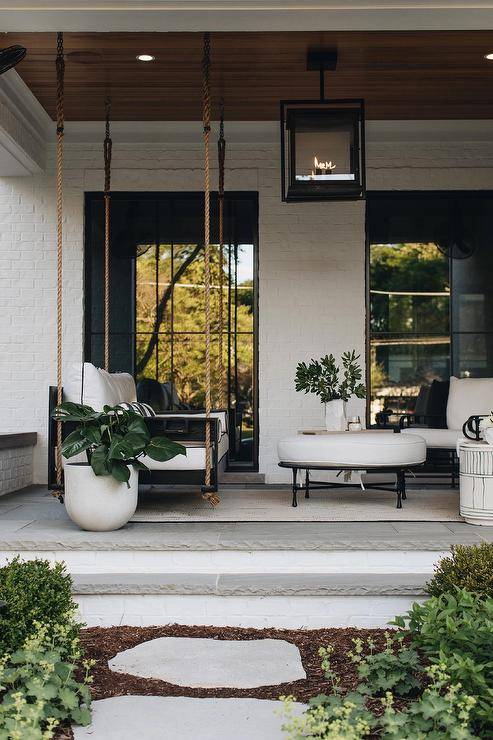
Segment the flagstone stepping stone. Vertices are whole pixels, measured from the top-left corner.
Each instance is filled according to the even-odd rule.
[[[160,679],[180,686],[198,688],[251,688],[274,685],[306,678],[298,648],[287,641],[271,639],[236,641],[178,637],[164,637],[151,640],[119,653],[107,663],[112,671],[148,678]]]
[[[96,701],[92,703],[93,716],[91,725],[87,727],[74,726],[74,740],[134,740],[141,738],[148,740],[235,740],[281,740],[286,737],[281,728],[285,721],[282,704],[278,701],[247,698],[236,699],[136,696],[121,696]],[[294,703],[292,716],[301,715],[306,708],[302,703]]]

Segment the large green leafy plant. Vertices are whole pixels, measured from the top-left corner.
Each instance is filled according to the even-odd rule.
[[[309,363],[301,362],[297,365],[295,381],[295,387],[298,392],[303,391],[307,394],[311,393],[319,396],[322,403],[327,403],[331,401],[341,399],[347,402],[353,394],[358,398],[366,398],[366,386],[361,382],[362,376],[362,369],[358,362],[359,357],[354,350],[345,352],[341,355],[342,371],[342,379],[340,379],[341,368],[337,365],[334,355],[328,354],[318,360],[312,359]]]
[[[54,418],[62,422],[72,422],[76,427],[62,442],[62,453],[65,458],[69,459],[85,451],[95,476],[110,475],[118,481],[128,483],[130,476],[130,465],[139,471],[149,469],[139,458],[146,454],[155,461],[165,462],[180,454],[186,455],[186,448],[164,436],[152,437],[142,416],[134,412],[118,407],[104,406],[103,411],[97,412],[89,406],[70,402],[65,402],[56,407],[53,413]]]

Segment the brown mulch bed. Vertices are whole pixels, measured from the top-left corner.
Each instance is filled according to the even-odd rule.
[[[202,626],[175,625],[146,628],[125,626],[108,628],[90,628],[82,631],[81,639],[87,658],[94,659],[92,692],[94,700],[127,694],[140,695],[207,697],[248,697],[264,699],[278,699],[280,695],[292,694],[302,703],[320,693],[330,693],[331,686],[324,676],[318,651],[319,647],[331,645],[335,648],[331,660],[332,666],[339,676],[342,690],[352,690],[358,682],[355,667],[347,657],[347,652],[353,649],[353,638],[358,637],[364,639],[371,636],[378,647],[383,646],[385,629],[336,628],[312,630],[281,630],[272,628],[260,629]],[[221,640],[283,639],[298,646],[307,678],[288,683],[249,689],[217,688],[186,688],[155,679],[138,677],[114,672],[109,669],[107,662],[119,652],[133,647],[142,642],[166,636],[207,638]],[[200,674],[200,665],[197,665],[197,674]]]

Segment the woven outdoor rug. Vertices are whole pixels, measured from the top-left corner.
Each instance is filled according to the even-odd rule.
[[[440,522],[463,521],[459,514],[459,490],[408,489],[408,497],[400,510],[396,508],[396,497],[394,493],[352,488],[327,491],[310,491],[310,500],[305,500],[303,492],[298,492],[298,508],[291,507],[291,490],[273,488],[243,489],[223,488],[219,490],[220,504],[214,509],[201,498],[199,492],[176,490],[164,492],[157,487],[140,496],[138,509],[131,522],[193,522],[206,521],[229,522],[275,522],[302,521],[306,522],[403,521],[435,521]]]

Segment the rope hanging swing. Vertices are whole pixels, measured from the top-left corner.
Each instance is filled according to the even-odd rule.
[[[206,384],[205,403],[205,483],[201,496],[214,507],[221,501],[211,488],[211,318],[211,256],[210,233],[210,141],[211,119],[210,70],[210,34],[205,32],[203,42],[203,57],[202,64],[204,167],[204,269],[206,342],[205,365]],[[56,213],[57,257],[57,406],[63,402],[62,367],[63,317],[63,153],[64,127],[64,81],[65,67],[63,33],[59,32],[57,36],[56,75]],[[110,103],[107,99],[104,150],[105,181],[104,187],[105,222],[104,241],[104,366],[108,371],[109,363],[110,238],[111,164],[112,142],[110,135]],[[223,126],[223,115],[221,114],[220,138],[218,144],[220,179],[220,220],[220,308],[219,313],[221,396],[224,388],[222,381],[223,285],[223,221],[224,199],[224,162],[225,146]],[[57,420],[56,429],[56,485],[60,496],[62,489],[62,458],[61,454],[62,424]]]
[[[221,98],[220,105],[220,122],[218,144],[218,168],[219,172],[218,179],[219,231],[219,298],[218,327],[219,339],[218,343],[219,361],[219,385],[218,402],[221,409],[226,406],[225,391],[226,380],[223,353],[224,295],[224,230],[223,226],[224,222],[224,184],[226,143],[224,135],[224,102]]]
[[[204,152],[204,269],[206,341],[205,364],[206,387],[205,392],[205,416],[206,420],[205,431],[205,485],[201,494],[212,506],[216,506],[221,499],[211,490],[211,429],[210,425],[211,411],[211,270],[210,219],[210,142],[211,120],[210,69],[210,33],[205,33],[203,39],[202,81],[203,99],[203,130]]]
[[[64,80],[65,66],[63,40],[63,33],[57,33],[56,73],[56,219],[57,247],[57,356],[56,364],[57,368],[57,405],[62,404],[62,363],[63,319],[63,234],[63,150],[64,128]],[[62,457],[61,453],[62,433],[62,422],[57,420],[56,429],[56,486],[60,496],[62,489]]]
[[[112,140],[110,134],[111,101],[108,97],[105,102],[105,137],[103,145],[104,155],[104,317],[103,336],[104,358],[104,369],[109,373],[110,349],[110,214],[111,192],[111,172]]]

